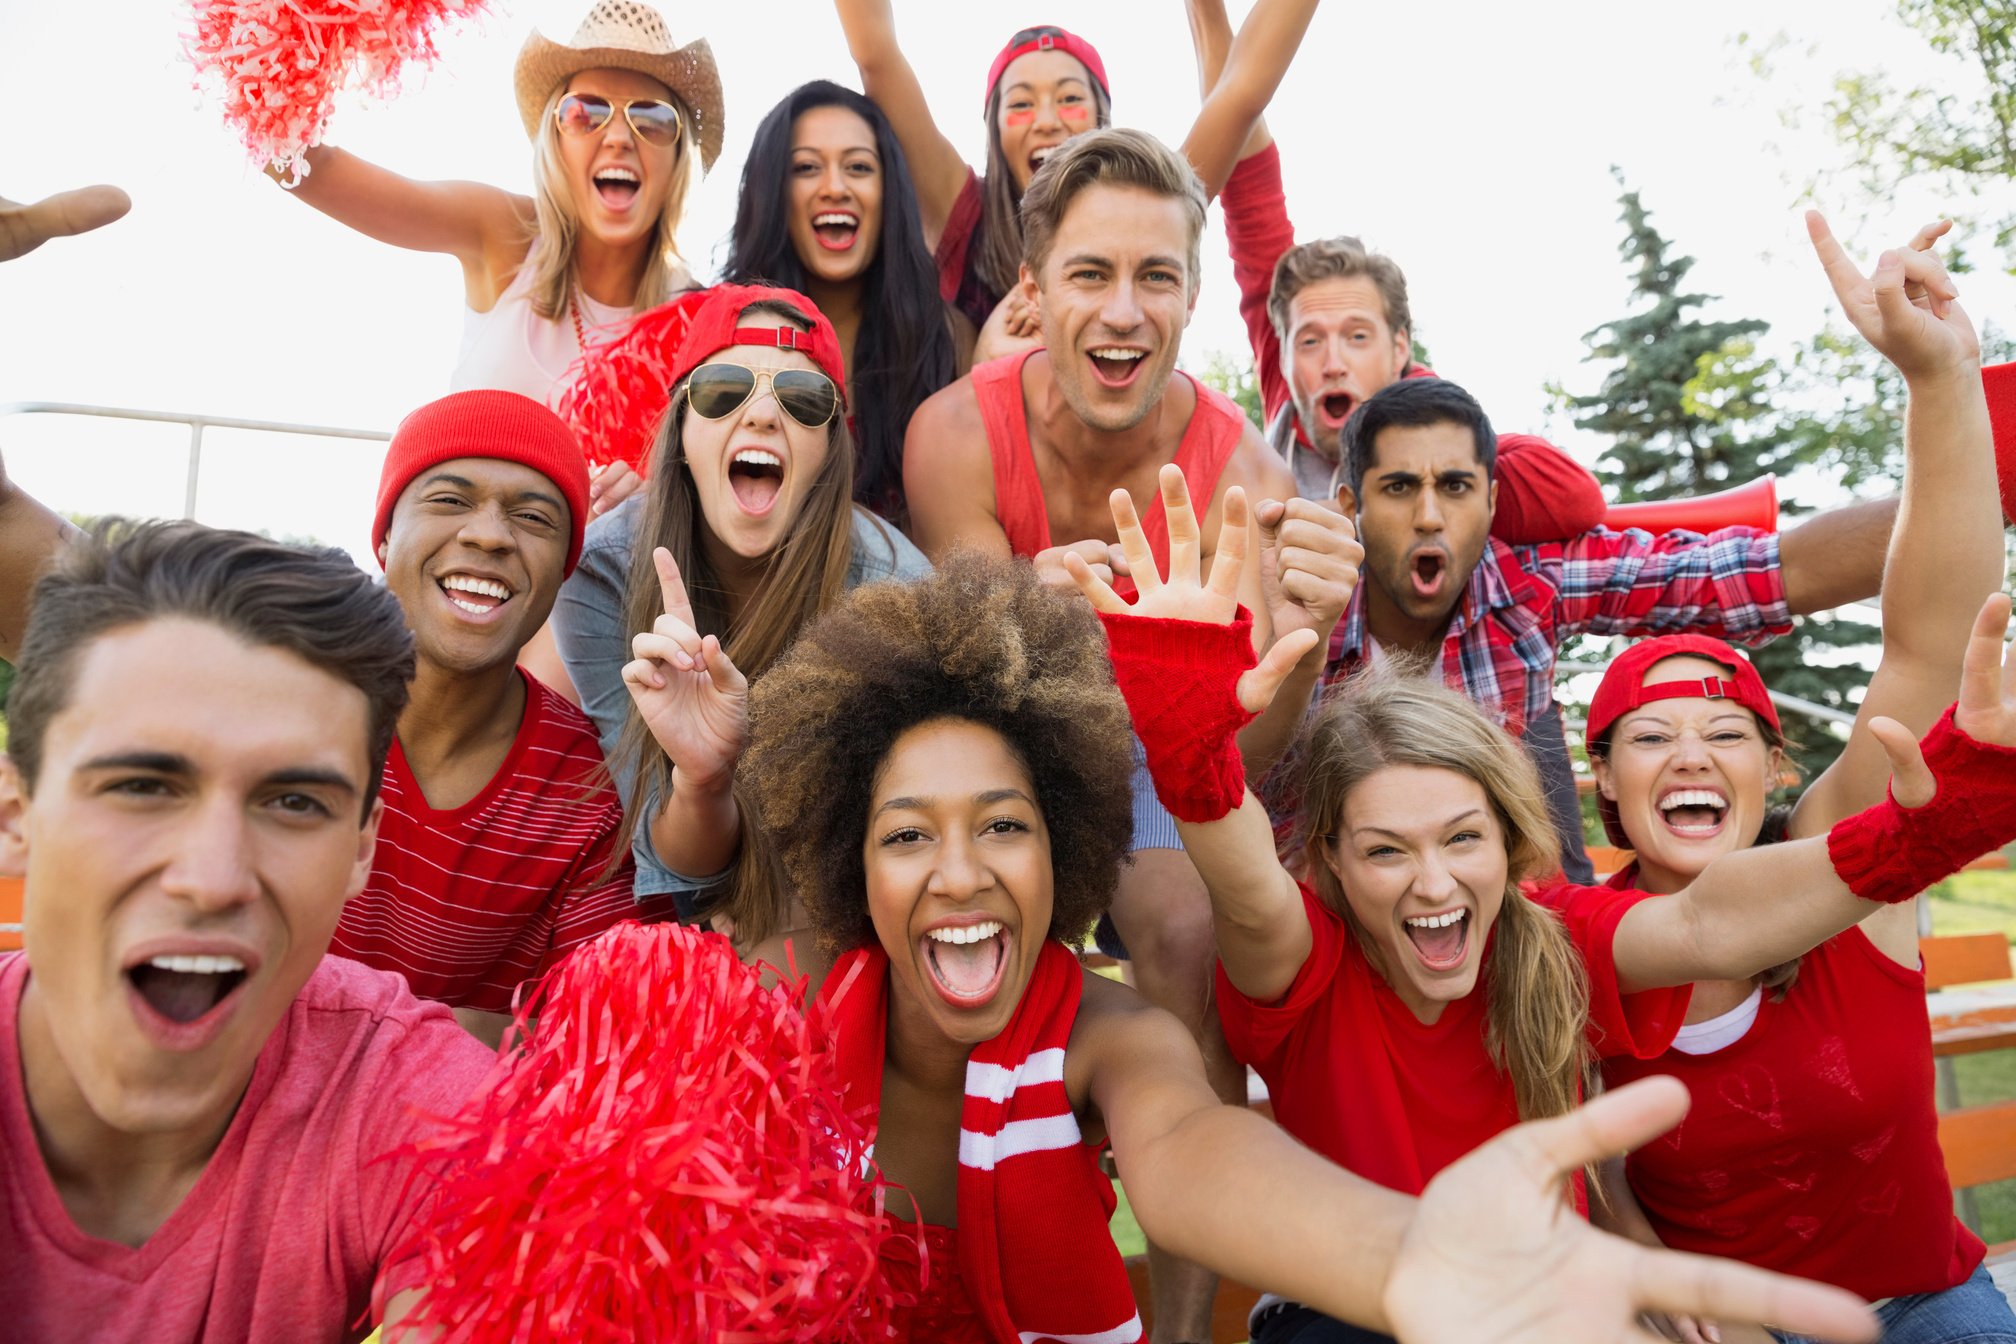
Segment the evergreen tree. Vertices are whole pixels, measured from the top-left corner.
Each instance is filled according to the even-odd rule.
[[[1682,288],[1694,258],[1676,255],[1633,190],[1620,197],[1626,236],[1619,252],[1634,269],[1632,311],[1587,333],[1591,361],[1614,361],[1597,393],[1580,397],[1556,392],[1580,428],[1607,435],[1612,445],[1598,465],[1598,474],[1617,500],[1664,499],[1723,490],[1818,458],[1825,440],[1810,419],[1790,414],[1776,401],[1785,379],[1774,361],[1758,355],[1754,341],[1769,329],[1761,320],[1710,320],[1701,313],[1713,297]],[[1873,626],[1843,618],[1799,619],[1792,634],[1752,653],[1760,672],[1772,689],[1852,713],[1852,694],[1867,684],[1867,661],[1881,637]],[[1785,723],[1802,746],[1801,760],[1811,776],[1840,754],[1838,733],[1808,717],[1786,712]],[[1787,513],[1804,511],[1795,499],[1780,499]]]

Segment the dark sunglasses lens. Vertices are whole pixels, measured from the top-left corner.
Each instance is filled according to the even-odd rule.
[[[647,142],[663,146],[675,144],[679,136],[680,118],[677,109],[669,103],[652,100],[631,103],[626,113],[637,136]]]
[[[822,373],[806,370],[782,370],[774,375],[774,384],[779,402],[792,418],[807,427],[818,427],[828,422],[837,411],[837,391],[832,381]]]
[[[689,402],[696,413],[707,419],[719,419],[733,412],[748,399],[755,385],[755,375],[749,370],[734,365],[710,364],[695,369],[688,383]]]
[[[595,96],[570,94],[562,98],[557,109],[558,126],[565,133],[573,135],[588,135],[605,125],[611,116],[612,106],[607,100]]]

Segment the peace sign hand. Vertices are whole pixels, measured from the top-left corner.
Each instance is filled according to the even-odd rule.
[[[1932,247],[1952,227],[1943,219],[1922,228],[1905,248],[1884,251],[1868,277],[1849,259],[1818,211],[1807,211],[1806,222],[1813,246],[1850,323],[1909,380],[1977,368],[1982,355],[1974,326],[1957,302],[1957,288]]]
[[[1062,555],[1063,566],[1098,612],[1217,625],[1231,625],[1239,611],[1237,590],[1247,550],[1249,513],[1243,488],[1234,485],[1225,494],[1223,520],[1208,579],[1200,580],[1202,549],[1200,528],[1181,469],[1172,464],[1162,467],[1158,479],[1169,538],[1169,571],[1162,577],[1128,492],[1116,488],[1109,501],[1126,564],[1137,589],[1138,599],[1130,606],[1073,551]],[[1252,715],[1264,711],[1293,667],[1319,640],[1315,630],[1305,627],[1278,638],[1257,665],[1240,675],[1236,693],[1243,708]]]
[[[678,775],[700,787],[718,787],[729,779],[748,738],[748,683],[713,635],[700,636],[678,566],[667,548],[659,547],[652,552],[661,586],[664,612],[648,631],[635,635],[632,644],[633,660],[623,667],[622,678],[652,735],[671,760]]]

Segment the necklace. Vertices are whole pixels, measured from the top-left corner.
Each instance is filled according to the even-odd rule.
[[[578,300],[579,291],[578,286],[570,291],[569,304],[573,328],[577,338],[577,348],[585,354],[585,331]]]

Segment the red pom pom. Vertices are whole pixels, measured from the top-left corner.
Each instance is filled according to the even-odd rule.
[[[694,290],[636,316],[617,339],[590,347],[570,368],[570,378],[557,412],[568,423],[592,468],[620,461],[648,477],[650,453],[670,403],[671,372],[695,310],[706,298],[707,290]]]
[[[536,1013],[528,1043],[504,1056],[490,1086],[420,1150],[422,1179],[439,1179],[435,1203],[393,1261],[417,1255],[425,1295],[410,1321],[441,1327],[447,1340],[846,1341],[886,1340],[888,1303],[878,1276],[878,1253],[888,1231],[863,1112],[848,1112],[824,1035],[799,1008],[803,985],[765,987],[720,936],[675,925],[627,923],[573,953],[518,1016],[521,1032]]]
[[[291,168],[296,182],[307,171],[299,156],[319,142],[339,88],[356,87],[383,98],[395,94],[401,69],[414,62],[430,64],[437,58],[433,32],[445,22],[481,13],[488,0],[191,0],[193,31],[184,34],[184,48],[201,81],[208,76],[221,84],[226,121],[237,128],[254,162]]]

